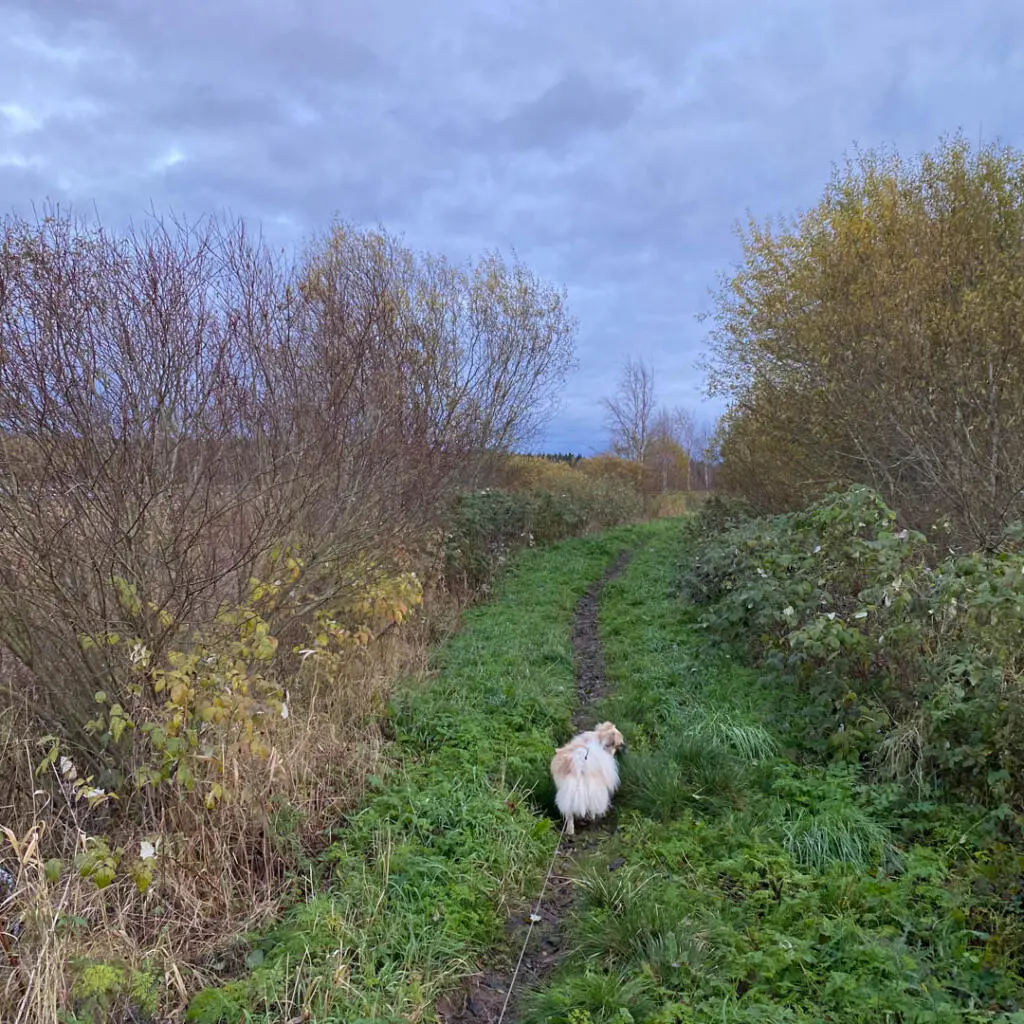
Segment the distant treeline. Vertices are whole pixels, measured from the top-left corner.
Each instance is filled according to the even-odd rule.
[[[563,453],[539,453],[534,457],[542,458],[552,462],[565,463],[573,466],[580,462],[583,458],[581,454]]]

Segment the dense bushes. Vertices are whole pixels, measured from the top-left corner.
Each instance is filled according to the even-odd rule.
[[[340,815],[358,799],[381,757],[380,715],[397,668],[418,657],[414,639],[400,627],[423,603],[418,575],[367,565],[349,568],[361,581],[345,580],[345,595],[320,604],[287,644],[270,629],[271,616],[285,604],[293,613],[319,596],[301,583],[302,558],[282,551],[266,582],[253,579],[242,602],[223,606],[215,622],[181,633],[181,640],[158,656],[139,636],[110,634],[104,639],[122,684],[120,692],[96,691],[85,727],[105,756],[96,769],[79,755],[72,732],[39,737],[30,718],[0,722],[12,730],[0,737],[0,800],[5,827],[0,842],[0,926],[12,936],[12,961],[0,966],[0,1006],[11,1020],[52,1020],[58,1008],[81,1003],[94,978],[86,952],[105,970],[112,967],[134,984],[148,956],[158,965],[174,958],[188,978],[190,961],[275,912]],[[94,1024],[116,1019],[119,1002],[114,1000],[79,1018]]]
[[[86,727],[98,689],[123,702],[126,676],[107,639],[111,633],[138,638],[158,658],[245,597],[252,576],[263,576],[275,547],[298,547],[303,553],[302,583],[323,601],[345,599],[353,565],[401,556],[436,526],[441,503],[471,479],[479,453],[520,442],[546,411],[573,358],[574,327],[561,294],[521,267],[489,254],[467,270],[406,249],[384,235],[335,227],[290,266],[238,224],[152,225],[119,236],[55,215],[36,224],[10,219],[0,229],[0,640],[35,678],[29,703],[44,729],[62,732],[96,768],[111,756]],[[271,631],[299,630],[309,602],[275,607]],[[4,704],[28,696],[0,691]]]
[[[801,512],[757,519],[713,500],[700,515],[705,536],[681,581],[685,597],[703,606],[703,626],[716,637],[744,644],[758,662],[785,670],[778,685],[791,678],[802,688],[803,730],[810,747],[869,762],[878,774],[912,780],[925,791],[954,793],[1013,814],[1024,813],[1024,700],[1020,691],[1024,659],[1024,552],[1016,541],[988,554],[950,555],[934,563],[926,555],[936,550],[922,534],[897,527],[896,516],[869,488],[857,487],[832,495]]]
[[[12,218],[0,225],[0,822],[0,932],[18,932],[16,959],[0,955],[0,1016],[17,1021],[54,1019],[72,984],[71,964],[83,949],[135,971],[144,949],[183,964],[276,910],[340,813],[361,795],[383,747],[380,713],[395,675],[422,667],[429,629],[406,622],[428,593],[434,617],[445,611],[442,536],[447,508],[461,490],[480,486],[481,465],[526,440],[550,409],[573,358],[575,328],[560,291],[491,253],[467,268],[409,250],[383,234],[334,226],[291,265],[238,223],[148,224],[119,235],[56,213],[32,223]],[[533,527],[543,535],[572,532],[576,521],[539,504]]]
[[[623,475],[616,465],[611,473],[604,464],[620,460],[578,460],[575,464],[528,456],[516,456],[501,466],[499,478],[506,484],[506,490],[488,489],[466,493],[458,498],[448,518],[449,525],[445,540],[445,569],[448,586],[471,590],[485,585],[513,551],[521,547],[550,543],[594,529],[605,528],[638,519],[644,514],[644,501],[632,478]]]

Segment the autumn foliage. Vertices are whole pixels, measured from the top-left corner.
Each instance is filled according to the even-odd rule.
[[[842,481],[871,485],[922,530],[943,519],[952,523],[954,541],[990,547],[1024,508],[1024,349],[1024,158],[1012,150],[990,145],[976,150],[957,137],[916,160],[880,153],[866,153],[837,170],[817,206],[780,224],[750,222],[741,233],[744,260],[718,292],[712,324],[711,390],[730,399],[731,409],[719,438],[722,484],[770,509],[795,508]]]

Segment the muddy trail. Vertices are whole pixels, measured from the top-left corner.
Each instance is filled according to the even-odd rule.
[[[596,848],[614,830],[613,817],[597,823],[578,823],[576,836],[562,836],[539,913],[540,921],[535,923],[526,947],[511,1000],[504,1019],[510,1022],[517,1020],[517,1006],[525,994],[539,987],[569,951],[566,925],[575,903],[574,866],[578,858]],[[598,626],[599,599],[604,587],[622,573],[630,560],[631,552],[623,550],[603,575],[592,584],[576,606],[571,635],[578,702],[571,720],[575,733],[592,728],[597,722],[593,705],[608,694],[609,690]],[[461,990],[440,1000],[437,1005],[439,1019],[446,1024],[496,1024],[499,1020],[515,968],[514,962],[506,968],[477,975]],[[509,946],[518,953],[529,932],[531,907],[511,918],[508,924]]]

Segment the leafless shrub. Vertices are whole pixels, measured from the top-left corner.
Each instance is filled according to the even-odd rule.
[[[56,213],[37,224],[8,220],[0,247],[0,640],[35,675],[39,719],[100,756],[84,728],[96,690],[117,691],[118,682],[104,638],[109,632],[141,638],[157,656],[182,626],[208,622],[222,600],[236,600],[272,545],[299,544],[308,576],[320,577],[301,613],[329,597],[341,579],[337,570],[366,551],[386,552],[425,528],[451,480],[470,469],[473,456],[523,439],[546,408],[571,359],[573,328],[560,298],[522,267],[489,255],[469,272],[404,249],[385,235],[335,228],[289,268],[240,224],[209,221],[196,225],[155,222],[119,238]]]
[[[472,481],[494,455],[526,440],[549,411],[572,360],[575,327],[559,294],[522,267],[490,254],[468,268],[412,252],[387,235],[334,226],[291,265],[238,222],[206,220],[196,224],[155,221],[117,236],[54,210],[36,223],[10,218],[0,227],[0,820],[12,831],[0,840],[0,864],[15,880],[0,896],[0,917],[40,925],[21,934],[14,959],[0,959],[0,1016],[43,1020],[69,997],[68,950],[121,936],[124,960],[157,951],[183,993],[188,959],[273,912],[299,864],[358,795],[383,746],[377,714],[396,675],[422,669],[427,637],[455,613],[446,600],[435,623],[405,629],[408,595],[430,581],[442,508],[457,488]],[[201,736],[187,750],[199,766],[216,731],[187,699],[158,690],[130,653],[145,648],[145,666],[161,667],[200,644],[221,665],[253,657],[238,640],[238,618],[252,613],[274,634],[274,661],[239,667],[240,676],[287,687],[289,718],[261,715],[259,752],[227,736],[212,759],[223,796],[205,801],[163,761],[160,787],[137,781],[147,745],[91,723],[117,701],[138,724],[177,714]],[[38,773],[46,733],[111,795],[95,807],[71,794],[57,763]],[[105,843],[121,866],[106,889],[74,872],[86,834]],[[134,885],[130,873],[144,843],[161,843],[160,872],[151,885]],[[363,628],[351,601],[385,602],[387,629]],[[82,936],[58,935],[54,921],[70,913],[84,924]],[[302,555],[282,581],[268,576],[288,550]],[[255,600],[253,578],[270,582],[274,600]],[[323,615],[340,640],[316,644]],[[415,588],[387,587],[416,570]]]

